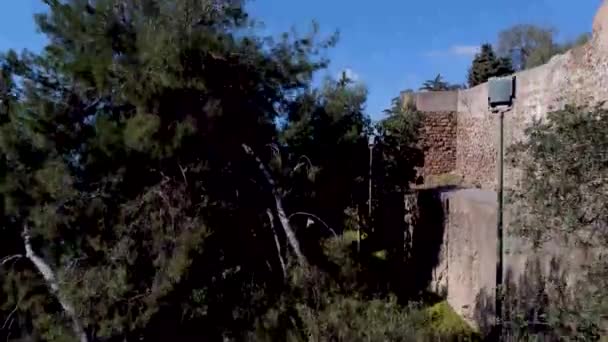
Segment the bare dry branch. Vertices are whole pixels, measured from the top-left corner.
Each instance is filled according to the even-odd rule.
[[[242,144],[242,147],[248,155],[255,159],[261,172],[265,178],[275,201],[276,210],[280,221],[288,241],[296,256],[300,265],[305,265],[307,262],[300,248],[299,243],[293,230],[290,225],[289,220],[283,208],[282,201],[282,197],[277,189],[276,184],[270,173],[264,164],[249,146]]]
[[[178,166],[179,168],[181,173],[184,180],[185,185],[188,186],[188,181],[186,176],[187,168],[183,168],[178,162]]]
[[[7,342],[10,340],[11,331],[10,331],[14,322],[14,318],[12,318],[9,325],[7,329],[8,333],[6,339]]]
[[[12,316],[15,314],[19,307],[20,302],[18,302],[15,306],[15,307],[8,315],[4,323],[0,329],[0,330],[4,330],[7,326],[8,323],[9,325],[9,320],[12,320]],[[8,329],[10,330],[10,325]],[[12,325],[12,321],[10,324]]]
[[[26,252],[26,258],[30,260],[44,279],[52,294],[56,297],[64,311],[72,321],[72,325],[73,331],[78,338],[80,342],[88,342],[88,338],[80,321],[73,307],[65,297],[61,293],[58,281],[57,280],[55,274],[49,265],[40,257],[34,252],[31,243],[31,237],[28,225],[24,226],[22,235]]]
[[[267,215],[269,219],[270,225],[271,230],[273,235],[277,251],[277,256],[282,270],[283,278],[285,279],[287,275],[286,272],[286,267],[282,255],[280,243],[275,229],[274,222],[274,217],[271,210],[267,208]]]
[[[11,255],[13,256],[8,256],[1,259],[0,260],[0,265],[4,265],[10,261],[18,259],[23,257],[23,255]]]
[[[338,234],[325,222],[317,216],[313,214],[305,212],[297,212],[295,213],[294,213],[289,216],[289,220],[291,221],[293,217],[298,216],[303,216],[311,218],[322,224],[335,238]]]

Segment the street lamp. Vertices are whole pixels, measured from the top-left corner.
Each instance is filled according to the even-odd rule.
[[[491,112],[499,115],[499,142],[497,166],[498,166],[498,181],[497,200],[498,204],[497,213],[497,252],[495,306],[496,314],[496,324],[500,331],[500,337],[502,340],[503,306],[502,296],[503,274],[503,211],[504,155],[504,113],[511,109],[516,95],[516,76],[509,76],[507,77],[493,78],[489,79],[488,90],[488,102]]]
[[[368,136],[369,158],[369,172],[368,177],[369,177],[368,200],[368,220],[370,227],[372,233],[375,229],[371,223],[372,219],[372,178],[373,156],[373,149],[375,145],[376,141],[376,136],[373,132]],[[360,249],[361,233],[359,228],[358,235],[358,249]]]

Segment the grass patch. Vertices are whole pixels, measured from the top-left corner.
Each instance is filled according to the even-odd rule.
[[[479,334],[464,321],[450,306],[446,301],[442,301],[426,309],[428,315],[430,319],[430,329],[436,334],[442,336],[458,336],[470,341],[475,341],[480,340]]]
[[[372,256],[377,259],[379,260],[386,261],[387,259],[387,252],[384,248],[383,250],[376,251],[372,253]]]
[[[463,180],[461,176],[450,173],[443,173],[445,174],[433,175],[427,176],[425,180],[424,185],[433,187],[440,186],[457,186],[463,184]]]
[[[358,232],[354,230],[345,230],[342,235],[342,239],[347,243],[356,243],[359,239],[359,232]],[[368,234],[362,231],[360,233],[360,238],[362,242],[368,238]]]

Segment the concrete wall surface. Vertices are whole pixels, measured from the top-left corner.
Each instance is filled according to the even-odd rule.
[[[440,289],[446,296],[448,302],[454,309],[458,313],[473,326],[479,326],[475,316],[478,309],[477,300],[480,295],[485,294],[491,295],[495,292],[496,252],[496,196],[494,192],[474,189],[450,191],[441,195],[446,218],[441,253],[432,284],[435,289]]]
[[[436,264],[432,273],[431,290],[444,295],[452,308],[474,327],[484,329],[492,323],[495,311],[496,271],[498,257],[497,212],[497,194],[493,191],[477,189],[459,189],[440,193],[443,210],[443,229],[434,229],[436,233],[442,235]],[[571,286],[584,275],[584,267],[597,258],[600,251],[574,247],[561,239],[554,239],[534,249],[529,240],[512,234],[507,228],[504,232],[503,261],[503,282],[509,292],[514,293],[518,290],[522,291],[522,284],[529,284],[539,277],[561,277],[567,286]]]

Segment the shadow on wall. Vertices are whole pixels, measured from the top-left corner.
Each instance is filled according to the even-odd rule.
[[[383,198],[382,210],[377,213],[375,219],[379,230],[374,235],[377,240],[373,243],[375,250],[386,250],[388,257],[382,267],[376,266],[376,274],[378,282],[388,284],[390,290],[397,294],[403,303],[412,298],[421,298],[430,303],[438,302],[441,298],[441,294],[434,294],[429,291],[430,285],[433,279],[433,272],[441,261],[441,253],[444,242],[445,216],[445,209],[442,203],[442,194],[456,188],[451,186],[428,189],[420,189],[406,195],[398,194]]]
[[[600,337],[599,332],[596,328],[579,319],[578,313],[572,310],[580,298],[567,286],[566,273],[562,267],[562,261],[555,258],[551,259],[548,271],[542,269],[539,259],[535,258],[526,263],[525,271],[519,278],[515,279],[511,270],[507,271],[505,279],[505,288],[503,305],[504,319],[504,324],[502,332],[504,341],[561,341],[565,339],[586,340],[594,340]],[[475,320],[479,326],[480,331],[488,341],[498,340],[499,330],[494,327],[494,294],[484,290],[477,295],[475,310]]]
[[[441,253],[444,242],[444,235],[446,223],[446,218],[445,214],[449,208],[444,208],[442,198],[442,194],[457,188],[453,186],[446,186],[430,189],[418,190],[418,219],[413,232],[411,260],[411,274],[416,275],[411,284],[417,292],[426,291],[429,287],[433,278],[433,272],[437,267],[441,261]]]

